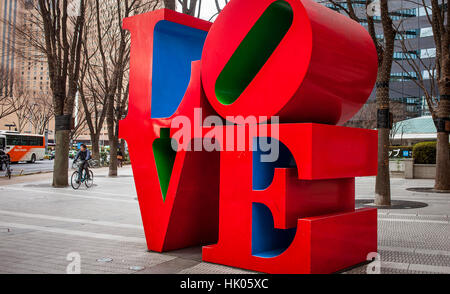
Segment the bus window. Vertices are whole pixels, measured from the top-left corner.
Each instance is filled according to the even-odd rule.
[[[12,135],[8,135],[7,138],[7,145],[14,146],[43,146],[44,144],[43,139],[44,141],[43,137],[33,136],[28,136]]]
[[[4,150],[6,146],[6,143],[5,140],[6,142],[5,138],[0,138],[0,150]]]
[[[7,145],[12,146],[20,146],[22,142],[21,141],[21,136],[13,135],[8,135],[7,138]]]

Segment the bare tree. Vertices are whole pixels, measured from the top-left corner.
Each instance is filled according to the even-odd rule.
[[[225,5],[228,4],[229,0],[163,0],[164,7],[172,10],[176,10],[176,4],[178,4],[181,9],[181,12],[199,18],[201,14],[203,1],[214,1],[215,6],[218,11],[209,18],[210,22],[215,16],[217,16]]]
[[[349,121],[344,124],[344,126],[348,127],[352,127],[368,129],[375,129],[377,125],[376,108],[376,103],[371,101],[370,101],[365,104],[355,116]]]
[[[81,105],[76,105],[75,108],[75,112],[74,125],[70,133],[70,141],[73,142],[73,141],[78,139],[85,131],[87,127],[86,118],[86,114],[83,110],[83,106]]]
[[[10,73],[9,75],[14,82],[12,85],[8,83],[1,84],[5,87],[1,89],[3,94],[0,99],[0,109],[2,109],[0,112],[0,118],[7,116],[14,121],[17,131],[21,132],[25,130],[27,123],[31,124],[34,104],[33,97],[30,91],[23,87],[23,81],[21,77],[16,74]]]
[[[435,190],[450,190],[450,161],[449,152],[450,112],[450,23],[449,2],[445,1],[431,0],[432,16],[430,16],[428,8],[424,10],[427,12],[427,17],[432,26],[436,48],[436,76],[440,97],[434,112],[436,117],[437,133],[436,168]],[[426,2],[422,0],[424,7]]]
[[[31,120],[31,124],[33,125],[35,135],[36,134],[44,134],[46,129],[48,129],[49,122],[54,116],[54,110],[52,102],[49,98],[45,96],[41,93],[33,99],[33,103],[34,107],[32,111],[30,116]]]
[[[125,83],[129,65],[130,45],[129,34],[121,28],[122,19],[137,14],[152,10],[158,7],[159,2],[154,0],[143,1],[133,0],[115,1],[114,5],[98,0],[88,1],[88,11],[92,12],[90,28],[91,37],[87,38],[91,44],[84,47],[84,57],[87,62],[85,70],[86,74],[83,84],[81,98],[85,110],[94,115],[87,115],[87,122],[93,140],[97,140],[102,128],[104,119],[106,119],[110,149],[110,157],[109,176],[117,176],[117,161],[116,161],[118,145],[118,122],[126,112],[128,97],[127,87]],[[88,98],[92,99],[90,104]]]
[[[361,1],[348,0],[344,1],[327,0],[322,2],[327,2],[331,3],[340,11],[342,11],[354,20],[360,23],[363,21],[367,22],[367,29],[376,47],[379,65],[376,86],[377,125],[378,133],[378,173],[376,178],[375,197],[375,204],[379,205],[390,206],[391,202],[389,164],[389,136],[392,123],[390,109],[390,99],[389,92],[391,72],[393,61],[394,46],[397,30],[390,16],[389,6],[387,0],[382,0],[378,1],[381,14],[380,18],[381,30],[384,38],[380,38],[376,31],[375,21],[373,15],[369,13],[370,5],[373,5],[372,0],[365,0],[365,11],[364,15],[357,15],[356,6],[360,6]]]
[[[195,16],[195,13],[197,8],[198,0],[178,0],[179,5],[180,4],[182,9],[182,13],[187,14],[193,16]],[[201,1],[200,2],[201,4]]]
[[[392,117],[392,127],[390,130],[389,137],[390,141],[389,145],[392,147],[395,136],[403,131],[403,125],[397,123],[406,119],[407,119],[407,114],[406,107],[405,103],[392,101],[390,104],[390,108],[392,112],[393,116]]]
[[[430,58],[433,54],[420,54],[409,49],[412,47],[410,40],[400,35],[398,45],[403,54],[405,63],[396,60],[396,62],[416,85],[423,91],[428,108],[435,123],[438,132],[437,137],[436,169],[435,190],[450,190],[450,168],[449,147],[448,143],[449,139],[449,131],[445,126],[449,124],[450,118],[450,85],[449,68],[450,64],[449,31],[449,12],[448,1],[441,1],[433,0],[427,1],[423,0],[419,0],[413,3],[417,4],[424,9],[428,21],[431,25],[436,48],[436,52],[434,62],[430,62]]]
[[[176,10],[176,0],[163,0],[164,7],[168,9],[175,10]]]
[[[96,34],[98,30],[97,25],[97,15],[96,10],[88,9],[86,17],[86,24],[85,34],[83,42],[83,61],[79,84],[80,101],[85,115],[86,125],[90,133],[92,149],[92,155],[94,159],[99,160],[100,154],[99,143],[106,117],[106,97],[103,95],[104,91],[102,80],[102,73],[98,65],[101,61],[99,58],[99,50],[100,46],[96,46],[98,36]],[[112,18],[109,18],[108,26],[112,25]],[[95,29],[88,29],[93,26]]]
[[[80,72],[81,54],[81,47],[83,36],[85,8],[86,0],[78,0],[70,2],[66,0],[42,0],[32,1],[20,0],[27,11],[27,18],[30,25],[22,24],[15,26],[18,54],[26,55],[19,51],[30,47],[36,52],[37,58],[45,58],[49,71],[49,78],[52,95],[52,100],[55,123],[56,155],[54,164],[53,187],[66,187],[68,183],[68,158],[70,134],[72,126],[75,95],[76,95]]]
[[[16,109],[12,103],[13,96],[12,98],[11,83],[10,79],[11,75],[9,71],[6,69],[2,67],[1,69],[0,67],[0,119],[1,119],[10,115],[13,114]]]

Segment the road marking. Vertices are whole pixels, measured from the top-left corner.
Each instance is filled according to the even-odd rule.
[[[142,226],[129,224],[124,224],[112,222],[104,221],[98,221],[86,219],[79,219],[62,217],[46,215],[38,214],[34,214],[10,211],[0,210],[0,214],[19,217],[32,218],[51,220],[66,222],[75,223],[91,224],[105,226],[123,228],[138,229],[142,229]]]
[[[86,191],[82,191],[84,192],[103,195],[108,195],[120,197],[127,198],[133,198],[133,199],[137,197],[137,195],[135,194],[120,194],[105,192],[93,191],[89,191],[90,190]]]
[[[45,191],[32,189],[7,187],[3,186],[4,187],[0,187],[0,190],[24,191],[26,192],[39,193],[49,195],[51,194],[61,196],[65,196],[70,197],[87,199],[100,200],[128,203],[138,204],[138,202],[134,200],[116,199],[115,198],[103,197],[88,196],[82,195],[77,195],[69,193],[64,193],[53,191]]]
[[[23,224],[16,223],[12,223],[0,222],[0,227],[10,227],[22,229],[26,229],[54,233],[68,235],[93,238],[100,239],[126,242],[135,243],[146,244],[145,238],[135,237],[130,237],[118,235],[97,233],[83,231],[64,229],[39,226]]]
[[[88,190],[82,190],[83,193],[96,194],[114,196],[125,198],[135,198],[138,196],[135,194],[120,194],[105,192],[96,191]],[[37,191],[46,192],[49,190],[42,190],[42,187],[24,186],[23,184],[19,184],[19,185],[5,187],[7,188],[11,187],[13,189],[21,189],[23,187],[26,189],[33,188],[33,191]],[[78,191],[76,190],[69,190],[71,189],[67,190],[66,194],[76,195],[78,195],[73,193],[78,193]]]

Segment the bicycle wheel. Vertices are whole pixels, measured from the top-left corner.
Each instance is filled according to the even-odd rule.
[[[92,171],[90,169],[89,172],[90,176],[89,180],[85,175],[85,184],[87,188],[91,188],[93,186],[94,176]]]
[[[73,189],[77,190],[81,186],[81,182],[77,182],[79,177],[79,173],[80,172],[76,171],[72,174],[71,179],[71,185]]]

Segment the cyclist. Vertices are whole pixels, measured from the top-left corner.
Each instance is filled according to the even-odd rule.
[[[85,170],[87,179],[88,181],[90,179],[89,166],[88,160],[92,159],[91,158],[90,152],[87,148],[85,144],[81,144],[80,149],[80,150],[77,154],[74,159],[74,163],[75,162],[80,159],[80,162],[78,172],[78,178],[77,183],[78,185],[81,181],[82,174],[83,170]]]
[[[4,170],[6,170],[8,158],[7,154],[1,149],[0,150],[0,170],[6,169]]]

